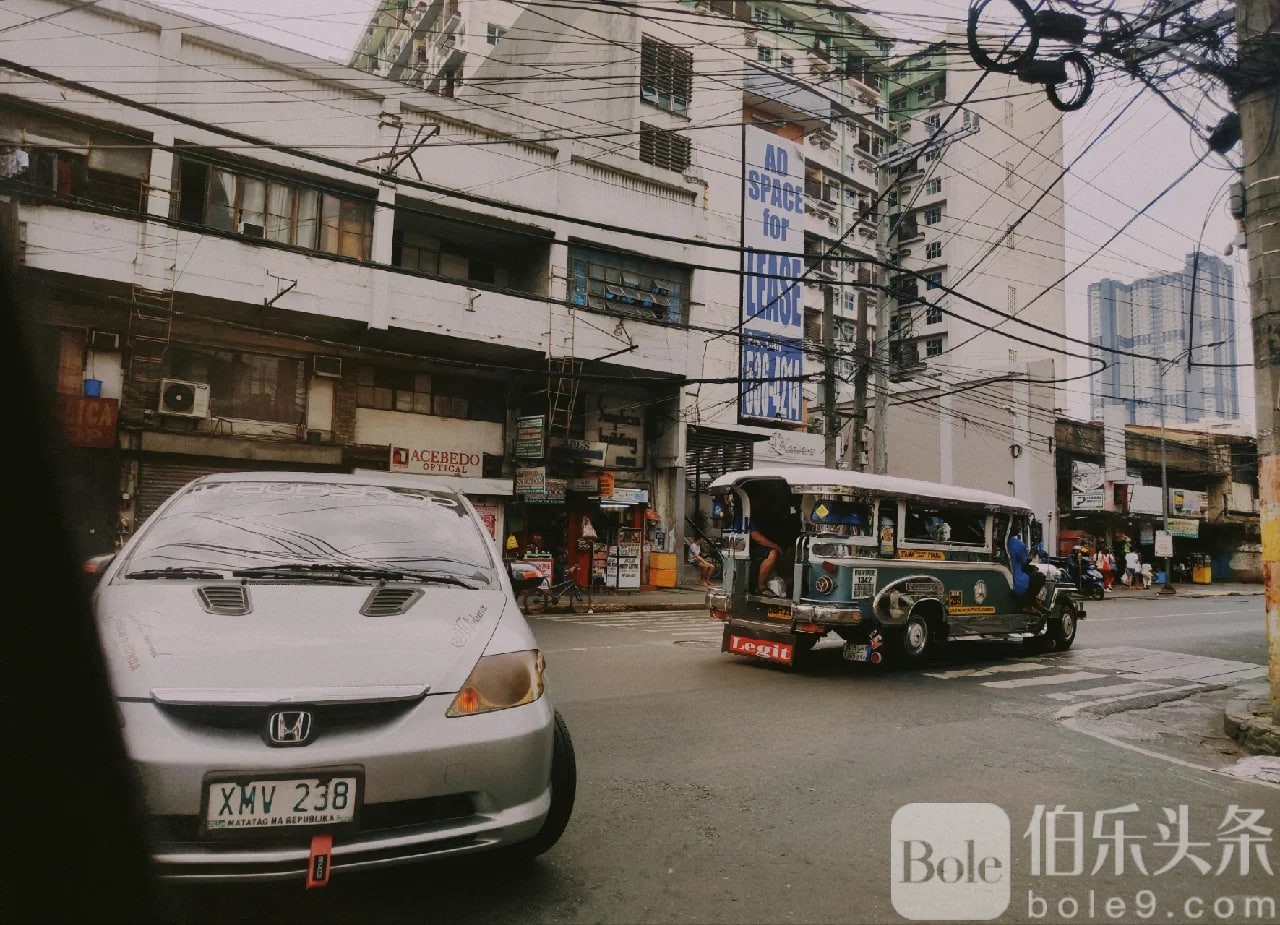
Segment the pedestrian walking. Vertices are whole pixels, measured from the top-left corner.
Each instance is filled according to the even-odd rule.
[[[1126,568],[1124,578],[1124,584],[1131,589],[1135,588],[1140,580],[1140,573],[1141,563],[1139,554],[1136,550],[1130,549],[1125,555]]]
[[[1105,591],[1109,592],[1113,590],[1113,586],[1118,566],[1113,551],[1107,549],[1106,553],[1107,571],[1105,574]]]
[[[1143,589],[1149,589],[1152,587],[1153,575],[1152,564],[1149,562],[1143,562],[1141,565],[1141,580]]]

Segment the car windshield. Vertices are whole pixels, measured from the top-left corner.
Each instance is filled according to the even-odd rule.
[[[456,583],[489,585],[496,580],[494,566],[475,519],[457,497],[420,488],[280,480],[212,483],[192,486],[147,524],[122,574],[127,575],[198,577],[204,572],[243,573],[247,570],[289,570],[305,576],[307,569],[327,569],[393,577],[454,579]]]

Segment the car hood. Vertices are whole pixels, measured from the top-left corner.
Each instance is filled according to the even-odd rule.
[[[423,593],[400,613],[367,617],[360,612],[375,588],[369,586],[277,584],[247,585],[249,612],[241,615],[208,612],[200,596],[200,582],[149,581],[114,584],[100,588],[95,600],[102,640],[117,696],[194,703],[254,703],[340,701],[413,698],[427,691],[446,694],[460,688],[508,609],[515,610],[504,591],[413,586]]]

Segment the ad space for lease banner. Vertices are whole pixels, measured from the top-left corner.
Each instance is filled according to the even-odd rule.
[[[755,127],[744,126],[743,228],[744,268],[741,305],[742,332],[740,374],[743,379],[739,417],[800,423],[803,419],[801,377],[804,373],[803,338],[804,206],[804,156],[799,144]]]

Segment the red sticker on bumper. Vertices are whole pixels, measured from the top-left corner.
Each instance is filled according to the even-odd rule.
[[[329,880],[331,867],[332,835],[314,835],[311,842],[306,885],[307,889],[326,886]]]
[[[752,656],[784,664],[791,664],[793,659],[793,646],[789,644],[751,638],[730,634],[728,651],[733,654]]]

